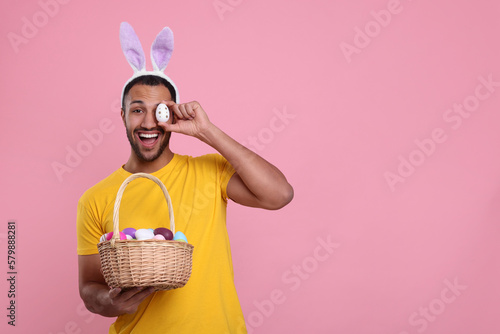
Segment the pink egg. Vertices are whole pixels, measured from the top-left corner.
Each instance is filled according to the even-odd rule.
[[[166,240],[164,236],[160,234],[158,234],[154,236],[153,239],[158,240]]]
[[[119,232],[120,238],[118,239],[123,240],[127,240],[126,234],[122,233],[124,232]],[[113,237],[113,232],[110,232],[106,234],[106,240],[110,241],[109,240]]]

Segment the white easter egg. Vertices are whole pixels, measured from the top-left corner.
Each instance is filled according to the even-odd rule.
[[[138,229],[135,234],[137,240],[145,240],[152,239],[154,236],[154,232],[149,229]]]
[[[167,106],[166,105],[162,103],[161,105],[160,103],[156,109],[156,118],[158,121],[159,122],[166,122],[169,120],[170,116],[169,110]]]

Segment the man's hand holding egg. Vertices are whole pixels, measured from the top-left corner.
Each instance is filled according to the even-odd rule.
[[[166,122],[162,121],[157,117],[159,127],[160,125],[166,132],[175,132],[195,137],[205,142],[205,133],[215,126],[210,122],[206,113],[198,102],[194,101],[181,104],[177,104],[172,101],[161,101],[161,103],[157,108],[157,115],[163,112],[163,108],[159,106],[165,105],[168,109],[173,119],[172,122]]]

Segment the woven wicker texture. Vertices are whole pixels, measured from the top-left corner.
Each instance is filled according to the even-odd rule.
[[[171,200],[167,190],[161,181],[154,176],[146,173],[137,173],[128,177],[119,188],[115,202],[113,220],[113,236],[111,240],[99,243],[98,248],[100,256],[103,275],[108,286],[124,288],[153,286],[158,290],[169,290],[182,287],[186,284],[190,277],[192,268],[192,254],[194,247],[190,244],[181,241],[163,240],[119,240],[119,210],[122,196],[127,185],[133,180],[139,178],[147,178],[159,185],[162,190],[168,205],[170,222],[170,229],[175,235],[175,223]]]

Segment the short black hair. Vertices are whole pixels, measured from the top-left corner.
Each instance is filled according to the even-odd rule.
[[[143,75],[145,76],[140,76],[134,79],[128,83],[124,89],[122,103],[122,107],[125,111],[125,103],[124,103],[126,96],[130,90],[134,85],[139,84],[150,86],[154,86],[163,85],[168,89],[171,95],[173,101],[176,101],[176,91],[171,83],[165,79],[158,76],[152,75]]]

